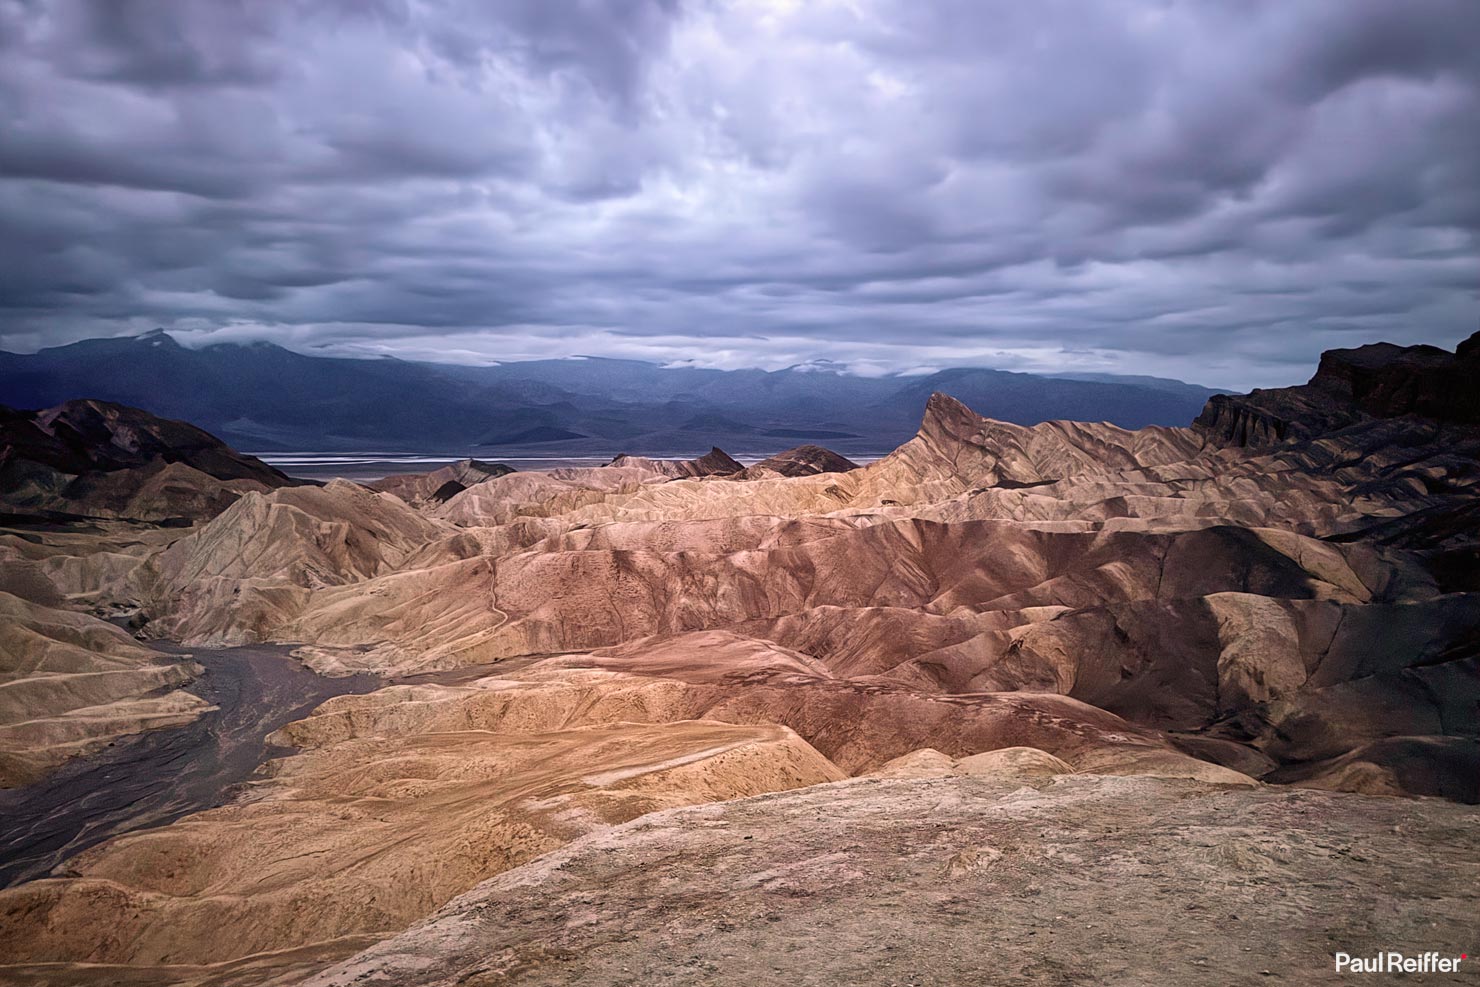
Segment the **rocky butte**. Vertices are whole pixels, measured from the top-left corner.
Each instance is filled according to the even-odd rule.
[[[525,473],[478,461],[372,485],[298,483],[187,425],[100,401],[0,414],[0,782],[17,810],[50,780],[212,714],[201,665],[271,644],[320,675],[373,683],[330,698],[275,730],[256,773],[165,824],[125,826],[0,893],[0,984],[661,984],[1211,982],[1344,983],[1334,957],[1460,955],[1480,908],[1480,412],[1480,337],[1457,350],[1380,345],[1328,352],[1308,385],[1214,398],[1186,429],[1053,421],[1029,427],[983,418],[944,393],[930,396],[916,436],[864,467],[817,446],[797,447],[748,469],[718,450],[686,463],[623,456],[603,467]]]

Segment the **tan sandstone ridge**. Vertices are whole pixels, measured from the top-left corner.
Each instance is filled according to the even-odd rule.
[[[10,964],[64,963],[51,974],[60,980],[99,975],[75,964],[115,964],[170,981],[173,967],[241,962],[250,970],[263,954],[293,951],[298,964],[321,965],[412,922],[481,880],[594,830],[664,808],[834,781],[844,775],[786,728],[687,721],[652,724],[569,720],[544,728],[528,723],[509,731],[389,729],[321,745],[311,729],[290,734],[311,748],[282,762],[239,803],[111,841],[74,859],[71,878],[30,882],[0,894],[0,951]],[[396,699],[413,705],[427,700],[413,687]]]
[[[124,734],[187,723],[210,708],[204,701],[177,688],[201,673],[200,666],[165,656],[133,640],[124,631],[89,615],[44,607],[0,591],[0,789],[26,784],[63,760]]]
[[[334,697],[276,738],[299,748],[226,806],[102,844],[68,863],[74,872],[0,892],[1,982],[251,983],[292,980],[427,917],[451,897],[513,867],[424,927],[325,976],[395,983],[561,981],[560,950],[591,949],[593,983],[645,960],[581,940],[572,913],[619,939],[621,915],[662,944],[662,914],[638,906],[640,877],[596,867],[612,884],[567,884],[548,852],[575,839],[599,857],[645,846],[635,829],[601,829],[654,810],[872,775],[876,778],[734,808],[767,846],[710,889],[766,909],[771,889],[827,905],[830,893],[903,853],[898,891],[954,917],[965,907],[949,888],[994,869],[1038,886],[1053,914],[1104,914],[1103,882],[1133,886],[1149,916],[1161,888],[1134,860],[1072,849],[1123,828],[1151,838],[1156,867],[1206,869],[1198,841],[1233,847],[1202,876],[1249,916],[1246,880],[1357,880],[1343,856],[1312,845],[1304,814],[1348,846],[1382,837],[1382,825],[1410,825],[1413,866],[1473,840],[1473,817],[1451,807],[1269,790],[1258,781],[1377,795],[1429,795],[1480,803],[1480,512],[1480,434],[1465,405],[1414,401],[1414,381],[1459,372],[1474,355],[1377,351],[1332,357],[1306,387],[1215,400],[1194,428],[1129,431],[1102,424],[1051,422],[1029,428],[983,419],[944,394],[931,397],[917,437],[868,467],[788,476],[783,469],[701,474],[634,460],[597,468],[477,477],[443,499],[432,476],[399,480],[401,496],[345,483],[250,492],[190,529],[20,530],[0,535],[0,549],[23,565],[3,584],[33,607],[139,611],[143,633],[199,646],[281,641],[318,672],[401,677],[373,693]],[[727,808],[661,830],[700,860],[728,866],[701,823]],[[527,886],[532,900],[566,903],[489,931],[480,917]],[[678,861],[657,880],[672,908],[691,865]],[[1052,858],[1033,848],[1047,818],[1066,820]],[[932,799],[970,840],[939,844]],[[824,848],[865,817],[883,820],[842,850]],[[1032,908],[983,883],[1021,927]],[[749,925],[737,956],[779,948]],[[1311,891],[1316,907],[1333,908],[1346,891]],[[1280,955],[1295,976],[1315,975],[1307,962]],[[1005,824],[1016,842],[992,843],[987,831]],[[813,869],[795,854],[842,855]],[[818,842],[791,833],[804,815]],[[946,979],[976,969],[943,963]]]

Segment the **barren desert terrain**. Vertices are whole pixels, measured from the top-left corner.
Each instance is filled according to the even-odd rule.
[[[478,461],[374,484],[298,482],[187,425],[98,401],[4,415],[0,479],[0,766],[10,886],[0,892],[0,984],[1202,983],[1333,982],[1332,952],[1474,948],[1480,871],[1480,663],[1480,336],[1454,351],[1382,345],[1327,352],[1309,385],[1212,399],[1183,429],[1056,421],[1026,427],[983,418],[944,393],[928,398],[916,437],[867,467],[809,445],[745,468],[720,451],[683,463],[624,456],[608,466],[529,472]],[[252,679],[222,667],[251,653],[296,664]],[[21,821],[46,838],[22,854]]]

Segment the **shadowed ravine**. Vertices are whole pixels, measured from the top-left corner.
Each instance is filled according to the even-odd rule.
[[[186,688],[217,707],[188,725],[125,737],[96,755],[77,758],[38,783],[0,793],[0,888],[49,874],[80,852],[122,833],[164,825],[188,814],[222,804],[265,760],[280,750],[265,743],[269,734],[338,694],[371,692],[381,681],[370,674],[333,679],[315,674],[288,656],[291,647],[262,645],[220,649],[176,648],[155,643],[156,647],[192,656],[207,672]]]

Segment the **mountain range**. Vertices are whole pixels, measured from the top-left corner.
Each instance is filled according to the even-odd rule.
[[[953,368],[922,376],[861,377],[820,362],[774,371],[667,367],[640,361],[591,357],[460,366],[382,358],[364,359],[304,355],[267,342],[187,348],[163,330],[137,336],[90,339],[29,354],[0,353],[0,402],[15,408],[41,409],[77,399],[94,399],[147,409],[156,415],[193,422],[238,447],[264,451],[335,449],[486,450],[499,455],[530,448],[568,453],[688,454],[718,445],[736,454],[767,453],[805,441],[824,442],[846,454],[882,453],[912,435],[927,397],[937,391],[948,393],[995,419],[1026,425],[1057,419],[1102,420],[1127,428],[1187,424],[1217,390],[1158,378],[1090,374],[1046,376],[970,367]]]

